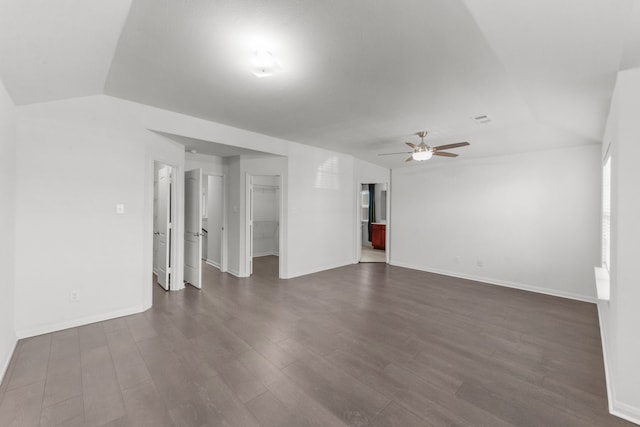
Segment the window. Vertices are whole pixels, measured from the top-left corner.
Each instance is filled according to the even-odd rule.
[[[602,201],[602,264],[609,272],[610,266],[611,229],[611,157],[607,154],[603,167],[603,178]]]

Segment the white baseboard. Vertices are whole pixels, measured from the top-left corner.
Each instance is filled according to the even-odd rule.
[[[640,425],[640,409],[620,402],[614,401],[613,408],[610,408],[610,413],[618,417],[639,425]]]
[[[598,302],[596,297],[577,294],[545,288],[514,282],[498,280],[486,277],[463,273],[459,273],[409,264],[403,263],[399,263],[394,261],[389,263],[391,265],[406,268],[453,277],[481,282],[494,285],[506,287],[559,297],[576,300],[584,302],[594,303]]]
[[[598,302],[597,305],[599,325],[601,338],[601,342],[605,372],[605,376],[607,391],[607,395],[609,412],[612,413],[614,406],[613,404],[614,400],[614,389],[612,384],[613,380],[612,373],[610,367],[610,360],[608,355],[607,344],[607,336],[606,332],[607,330],[604,326],[603,316],[602,309],[603,309],[602,304],[605,302]]]
[[[605,375],[607,391],[608,406],[610,414],[634,423],[640,425],[640,409],[631,406],[618,401],[615,392],[613,372],[612,374],[610,356],[608,353],[608,342],[607,331],[603,319],[604,314],[603,310],[608,306],[608,302],[601,300],[598,304],[598,313],[602,347],[605,371]]]
[[[206,258],[205,263],[218,269],[221,270],[221,265],[218,263],[208,259],[207,260]]]
[[[17,346],[18,339],[16,337],[13,344],[12,349],[8,354],[8,355],[6,359],[2,365],[2,369],[0,371],[0,383],[3,381],[8,369],[9,365],[14,354],[16,350]]]
[[[44,326],[26,329],[17,331],[17,337],[21,339],[58,331],[75,327],[112,319],[142,312],[148,309],[150,307],[137,306],[113,311],[60,322]]]
[[[236,277],[241,278],[245,278],[250,276],[244,276],[240,275],[239,271],[231,269],[228,269],[226,272]]]
[[[254,254],[254,258],[258,257],[271,256],[279,256],[278,253],[272,251],[268,251],[266,252],[256,253]]]
[[[307,270],[291,273],[281,277],[283,279],[289,279],[316,273],[323,271],[341,267],[353,264],[351,260],[333,264],[316,267],[311,268]]]

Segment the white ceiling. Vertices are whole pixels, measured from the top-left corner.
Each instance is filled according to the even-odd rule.
[[[154,132],[172,140],[183,146],[186,152],[190,152],[194,154],[213,155],[221,157],[243,156],[248,157],[257,157],[272,156],[272,154],[254,150],[229,145],[206,140],[178,135],[165,132],[152,130]]]
[[[638,56],[627,54],[637,43],[627,41],[627,53],[623,56],[624,41],[639,34],[631,29],[633,0],[427,0],[377,1],[367,0],[186,0],[109,0],[61,0],[0,0],[0,76],[16,102],[21,104],[68,97],[104,93],[273,136],[348,153],[390,167],[404,166],[405,155],[377,157],[377,153],[404,151],[403,141],[419,142],[413,132],[429,129],[428,144],[437,145],[467,140],[472,146],[456,150],[465,158],[600,142],[615,78],[622,62],[633,65]],[[281,72],[261,80],[252,74],[249,65],[252,53],[260,46],[270,50],[281,64]],[[494,121],[480,126],[471,117],[488,113]],[[439,157],[436,162],[454,161]]]
[[[15,103],[20,105],[103,93],[105,81],[110,68],[116,46],[130,7],[131,0],[0,0],[0,77]]]

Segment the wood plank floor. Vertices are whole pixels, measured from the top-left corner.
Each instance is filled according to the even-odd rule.
[[[608,414],[597,314],[594,305],[373,263],[349,266],[285,281],[277,280],[277,260],[271,256],[257,259],[253,278],[239,279],[205,265],[205,288],[168,293],[155,286],[153,308],[145,313],[48,334],[20,341],[0,391],[0,426],[376,426],[614,426],[633,425]]]

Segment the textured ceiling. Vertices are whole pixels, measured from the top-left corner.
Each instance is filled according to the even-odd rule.
[[[185,151],[195,154],[213,155],[221,157],[243,156],[250,157],[258,157],[271,156],[272,154],[254,150],[228,145],[186,136],[157,131],[152,131],[169,139],[185,147]]]
[[[131,0],[0,0],[0,77],[15,103],[20,105],[103,93],[105,81],[110,68],[116,46],[130,7]]]
[[[467,140],[473,145],[457,151],[464,157],[475,157],[594,143],[600,141],[616,76],[622,62],[632,65],[637,57],[622,54],[626,39],[633,35],[633,0],[568,0],[558,1],[468,0],[404,0],[400,1],[342,0],[181,0],[85,1],[0,1],[0,75],[15,101],[21,104],[74,96],[103,93],[278,137],[348,153],[389,167],[404,166],[405,155],[377,157],[377,153],[404,151],[403,141],[419,142],[413,132],[429,129],[428,144],[436,145]],[[268,78],[255,78],[249,65],[253,52],[260,47],[270,50],[281,64],[280,72]],[[471,117],[488,114],[493,122],[479,126]]]

